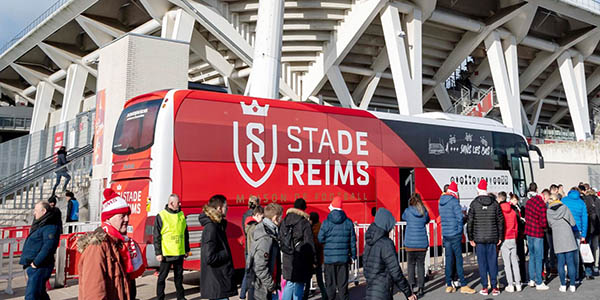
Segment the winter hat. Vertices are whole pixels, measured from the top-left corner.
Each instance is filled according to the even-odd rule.
[[[107,187],[103,193],[105,199],[102,203],[102,209],[101,218],[102,222],[103,222],[109,219],[113,216],[117,214],[124,214],[122,213],[130,214],[131,212],[130,208],[125,199],[124,199],[111,189]]]
[[[447,190],[447,194],[448,193],[455,197],[458,197],[458,187],[456,182],[454,181],[452,181],[449,186]]]
[[[331,211],[336,210],[342,210],[343,203],[342,202],[342,198],[339,196],[335,196],[329,206],[329,210]]]
[[[376,214],[374,222],[375,225],[380,228],[387,232],[391,231],[394,227],[396,221],[391,212],[385,208],[379,208]]]
[[[487,193],[487,182],[486,180],[482,178],[477,186],[477,191],[480,193]]]

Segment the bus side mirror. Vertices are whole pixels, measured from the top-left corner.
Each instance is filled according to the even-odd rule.
[[[530,144],[529,146],[529,150],[531,151],[535,151],[537,154],[539,158],[539,167],[540,169],[544,169],[545,165],[544,163],[544,159],[540,149],[536,145]]]

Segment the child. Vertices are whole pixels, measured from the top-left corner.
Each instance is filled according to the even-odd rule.
[[[502,258],[504,262],[504,266],[508,285],[505,289],[508,293],[516,291],[522,291],[521,282],[520,270],[518,262],[517,248],[516,239],[518,235],[518,217],[515,211],[512,207],[510,203],[506,201],[507,195],[505,192],[499,192],[497,200],[499,202],[505,220],[504,241],[501,247]]]

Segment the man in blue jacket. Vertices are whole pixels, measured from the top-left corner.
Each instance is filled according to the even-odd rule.
[[[574,232],[576,240],[577,240],[578,250],[581,243],[585,243],[586,239],[588,223],[588,217],[587,208],[583,200],[580,195],[580,191],[574,187],[568,192],[567,196],[563,197],[561,201],[569,209],[574,218],[576,222],[576,231],[574,227]],[[575,255],[576,265],[579,271],[577,277],[580,282],[583,275],[583,266],[581,263],[580,255]]]
[[[464,221],[464,216],[458,198],[458,188],[456,182],[451,182],[447,190],[441,197],[439,201],[439,213],[441,222],[443,241],[443,245],[445,249],[445,265],[446,293],[451,293],[457,290],[452,286],[452,275],[454,267],[454,262],[456,265],[456,272],[459,278],[461,286],[460,292],[467,294],[474,294],[475,290],[471,289],[467,284],[464,274],[462,252],[462,237]]]
[[[319,242],[324,244],[324,268],[327,294],[327,298],[331,300],[336,300],[349,299],[348,288],[348,284],[349,264],[357,258],[356,243],[356,238],[353,223],[346,215],[342,209],[342,197],[335,196],[329,207],[330,212],[327,218],[322,224],[318,237]]]
[[[50,299],[45,289],[45,285],[51,275],[54,265],[54,255],[57,249],[60,238],[60,233],[61,229],[55,216],[56,211],[50,207],[49,203],[44,201],[36,204],[34,210],[34,220],[30,229],[30,232],[25,242],[19,264],[21,264],[26,271],[28,279],[25,295],[26,300]]]

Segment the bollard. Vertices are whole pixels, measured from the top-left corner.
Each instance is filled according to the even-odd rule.
[[[57,251],[57,260],[55,269],[56,271],[55,275],[55,279],[53,287],[56,288],[61,288],[65,286],[66,282],[66,271],[65,273],[66,265],[66,239],[61,238],[60,241],[59,247]]]

